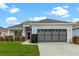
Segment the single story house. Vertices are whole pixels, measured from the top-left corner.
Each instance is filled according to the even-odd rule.
[[[72,42],[72,40],[73,34],[72,36],[73,32],[72,28],[73,30],[73,24],[75,24],[70,22],[57,20],[49,19],[42,19],[44,20],[36,21],[26,21],[20,24],[14,26],[8,27],[7,26],[8,32],[9,35],[18,36],[22,36],[26,37],[26,40],[29,39],[31,40],[32,38],[33,40],[32,35],[37,35],[36,38],[37,36],[37,41],[40,42]]]

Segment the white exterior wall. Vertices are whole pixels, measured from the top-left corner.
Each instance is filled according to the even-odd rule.
[[[68,24],[63,25],[65,24],[61,25],[54,24],[56,25],[52,24],[47,25],[45,24],[46,25],[42,24],[44,25],[40,24],[38,25],[32,25],[32,34],[37,34],[37,29],[67,29],[67,42],[72,42],[72,26]]]
[[[10,35],[14,35],[14,31],[10,31]]]
[[[1,36],[4,36],[5,35],[5,31],[1,31]]]
[[[75,36],[79,36],[79,28],[77,29],[73,29],[73,38]]]
[[[7,31],[6,35],[14,35],[14,31],[8,30]]]
[[[1,31],[1,34],[2,36],[7,35],[14,35],[14,32],[9,30],[4,30],[6,31]]]

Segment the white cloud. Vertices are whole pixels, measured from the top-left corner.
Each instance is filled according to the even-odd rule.
[[[0,9],[1,9],[5,10],[9,8],[9,6],[8,5],[4,3],[0,3]]]
[[[73,18],[72,21],[73,22],[79,21],[79,18]]]
[[[11,13],[15,13],[21,10],[20,8],[12,7],[13,5],[11,7],[4,3],[0,3],[0,9],[2,9]]]
[[[56,15],[61,16],[65,15],[69,13],[68,10],[61,7],[55,7],[57,8],[53,8],[52,12],[51,10],[51,14],[52,14]]]
[[[50,12],[43,12],[46,14],[51,15],[60,16],[61,18],[65,18],[70,16],[68,9],[70,7],[66,5],[67,6],[61,6],[53,8]]]
[[[33,21],[37,21],[48,18],[46,17],[32,17],[27,20]]]
[[[16,7],[12,8],[8,11],[11,13],[15,13],[21,10],[19,9],[21,8],[14,8]]]
[[[60,18],[65,18],[71,16],[68,14],[63,16]]]
[[[79,7],[77,7],[76,10],[79,11]]]
[[[18,24],[21,23],[17,21],[19,20],[15,17],[8,17],[7,19],[6,17],[6,22],[9,24]]]
[[[67,6],[63,6],[63,8],[68,9],[70,7],[66,5]]]

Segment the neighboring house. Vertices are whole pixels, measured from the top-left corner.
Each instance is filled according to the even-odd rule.
[[[50,41],[55,42],[72,42],[72,36],[73,38],[72,31],[72,27],[73,23],[69,22],[56,20],[50,19],[42,19],[44,20],[36,21],[26,21],[20,24],[13,26],[7,28],[9,32],[7,33],[11,34],[11,33],[15,36],[23,36],[27,38],[25,39],[31,39],[31,35],[37,34],[38,36],[38,42],[52,42]]]
[[[0,27],[0,36],[3,36],[7,34],[7,29],[2,27]]]
[[[78,36],[79,36],[79,22],[76,22],[73,26],[73,37]]]

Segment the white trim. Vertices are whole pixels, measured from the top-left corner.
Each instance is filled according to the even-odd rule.
[[[22,33],[24,37],[25,35],[25,27],[23,27],[23,33]]]
[[[77,27],[73,27],[73,29],[78,28],[79,28],[79,26],[75,26]]]
[[[23,25],[23,27],[31,27],[31,25]]]
[[[10,34],[10,30],[8,30],[8,36]]]
[[[71,24],[71,25],[76,23],[31,23],[32,25],[35,24]]]
[[[29,23],[29,25],[27,25],[23,24],[23,28],[24,27],[30,26],[29,27],[32,25],[38,25],[42,24],[49,25],[49,24],[51,25],[54,24],[53,25],[57,24],[64,25],[62,24],[66,25],[64,24],[68,25],[66,24],[71,25],[75,24],[76,23]]]

